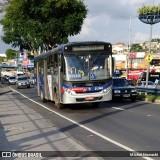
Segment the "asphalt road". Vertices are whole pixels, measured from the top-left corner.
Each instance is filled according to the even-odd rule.
[[[14,92],[14,96],[37,112],[46,117],[58,127],[60,131],[66,134],[87,148],[91,150],[98,151],[125,151],[132,150],[141,152],[142,151],[160,151],[160,105],[156,104],[137,101],[134,104],[129,101],[117,102],[107,102],[101,103],[98,108],[93,108],[90,104],[68,105],[65,109],[59,110],[55,107],[53,102],[41,103],[40,98],[37,96],[35,87],[28,89],[18,89],[17,91],[28,97],[20,96],[18,93]],[[36,104],[27,99],[27,97],[43,105]],[[139,158],[133,158],[136,159],[148,159],[144,157]],[[150,160],[155,159],[160,159],[155,157],[151,157]],[[120,159],[129,159],[128,157],[124,158],[117,158]],[[16,90],[15,86],[11,86],[12,88]]]

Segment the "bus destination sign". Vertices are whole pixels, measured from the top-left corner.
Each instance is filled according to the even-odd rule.
[[[104,50],[104,45],[92,45],[88,46],[74,46],[72,47],[72,51],[87,51],[100,50]]]

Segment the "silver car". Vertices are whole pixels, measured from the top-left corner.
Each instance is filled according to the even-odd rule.
[[[155,83],[151,82],[153,81],[148,81],[148,88],[156,88],[156,87]],[[141,81],[138,83],[138,87],[146,87],[146,81]]]
[[[16,84],[17,88],[27,88],[25,87],[30,88],[30,86],[31,86],[29,77],[25,76],[19,76],[18,78],[17,76],[17,80]]]
[[[17,81],[15,76],[10,76],[8,80],[8,84],[11,85],[12,84],[16,84],[16,80]]]

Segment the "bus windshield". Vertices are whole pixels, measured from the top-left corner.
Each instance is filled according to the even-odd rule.
[[[110,65],[109,57],[108,55],[100,54],[101,53],[97,54],[79,55],[67,55],[64,57],[65,61],[65,80],[70,81],[77,81],[100,80],[104,80],[108,78],[110,78],[110,71],[109,73]]]

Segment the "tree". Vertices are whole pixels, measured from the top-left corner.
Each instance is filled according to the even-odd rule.
[[[150,41],[152,42],[156,42],[160,43],[160,38],[155,38]]]
[[[11,0],[9,5],[6,9],[6,13],[4,17],[0,23],[3,25],[4,35],[2,39],[5,43],[10,44],[14,47],[17,47],[31,51],[36,51],[40,48],[43,50],[47,50],[54,47],[57,44],[64,43],[68,41],[68,36],[72,36],[77,34],[81,31],[81,27],[85,18],[86,18],[87,11],[86,7],[81,0],[57,0],[59,1],[53,0],[30,0],[26,1],[22,0]]]
[[[130,51],[133,52],[140,52],[144,51],[141,45],[140,47],[140,44],[132,44],[131,47]]]
[[[18,55],[18,51],[13,50],[11,49],[7,49],[6,52],[7,59],[16,59]]]

